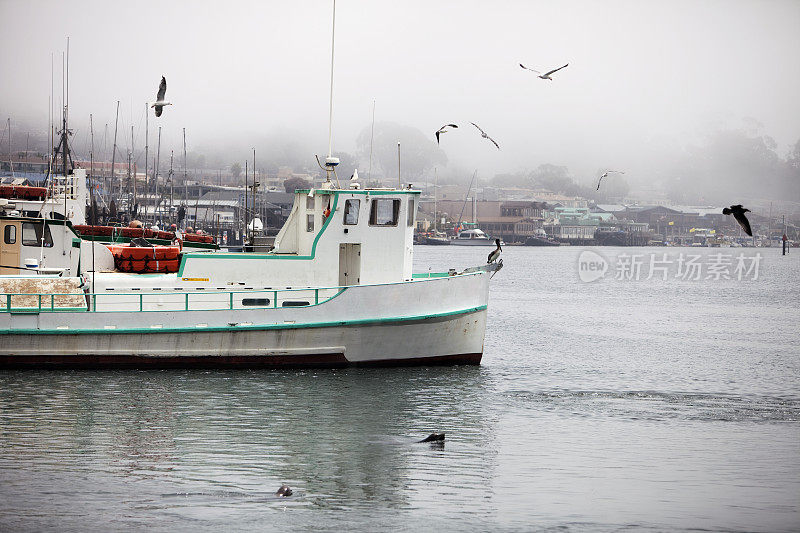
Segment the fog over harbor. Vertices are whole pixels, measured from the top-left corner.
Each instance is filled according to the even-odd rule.
[[[451,121],[462,127],[444,136],[434,161],[442,178],[468,180],[475,168],[484,180],[500,174],[529,173],[544,163],[564,167],[578,184],[590,186],[601,169],[622,168],[632,189],[653,186],[685,188],[687,182],[705,181],[689,201],[724,201],[726,187],[750,198],[800,201],[800,31],[800,3],[791,1],[623,2],[374,2],[341,0],[337,4],[333,135],[334,151],[352,154],[361,173],[365,168],[365,150],[375,101],[376,132],[397,125],[422,132],[435,150],[434,130]],[[24,132],[46,132],[53,58],[55,109],[60,109],[62,54],[70,37],[70,122],[75,131],[73,145],[79,158],[88,150],[88,114],[94,114],[95,140],[110,149],[116,102],[120,100],[120,144],[129,144],[130,125],[135,126],[135,156],[143,162],[145,102],[153,101],[161,75],[168,77],[170,105],[161,118],[150,117],[151,149],[157,127],[162,126],[162,154],[182,150],[182,129],[186,127],[189,152],[203,154],[208,165],[226,168],[257,148],[263,164],[315,165],[313,155],[327,153],[332,2],[139,2],[126,4],[88,1],[54,2],[0,1],[0,19],[5,22],[0,38],[0,116],[13,122],[15,150],[25,143]],[[569,63],[549,81],[519,67],[519,62],[544,71]],[[498,151],[468,123],[477,123],[500,144]],[[394,175],[397,169],[375,163],[375,174]],[[421,178],[431,177],[433,164],[422,167]]]

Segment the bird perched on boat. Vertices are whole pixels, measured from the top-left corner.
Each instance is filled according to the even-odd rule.
[[[445,133],[451,130],[446,129],[448,128],[457,128],[459,127],[455,124],[447,124],[443,126],[440,129],[435,132],[435,136],[437,140],[437,144],[439,144],[440,140],[440,134]]]
[[[603,173],[599,178],[597,186],[597,190],[599,190],[601,182],[603,178],[608,176],[609,173],[617,173],[624,174],[624,171],[608,170]]]
[[[723,208],[722,213],[726,215],[733,215],[733,216],[748,236],[752,236],[751,226],[745,214],[746,212],[750,212],[750,210],[745,208],[741,205],[733,205],[728,208]]]
[[[497,248],[488,255],[487,264],[494,262],[498,259],[502,250],[501,245],[500,239],[495,239],[495,243]]]
[[[350,181],[357,181],[359,178],[358,173],[356,168],[350,178]]]
[[[493,139],[479,126],[473,122],[470,123],[477,128],[480,132],[482,137],[491,141],[499,150],[500,148],[497,142]]]
[[[553,81],[551,75],[560,70],[567,67],[568,64],[555,69],[549,71],[543,74],[540,71],[527,67],[520,63],[520,67],[526,70],[532,71],[540,76],[537,76],[542,79]]]
[[[160,117],[162,113],[164,106],[168,105],[172,105],[172,103],[164,100],[167,86],[166,80],[164,76],[162,76],[157,95],[157,101],[151,105],[151,108],[155,108],[155,116]]]
[[[292,489],[287,485],[281,485],[281,486],[276,492],[276,496],[281,497],[287,497],[292,495],[293,493]]]

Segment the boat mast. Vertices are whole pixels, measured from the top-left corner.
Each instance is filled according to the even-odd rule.
[[[115,125],[114,141],[112,149],[112,162],[110,184],[109,191],[110,189],[110,198],[113,202],[114,196],[114,170],[116,146],[118,122],[119,100],[117,103]]]
[[[258,213],[256,209],[256,194],[257,188],[259,184],[256,180],[256,151],[253,147],[253,183],[252,202],[253,220]],[[251,240],[253,236],[255,231],[255,225],[253,221],[253,227],[251,234]]]
[[[170,184],[170,195],[169,216],[170,224],[174,223],[173,216],[174,192],[174,184],[173,161],[173,157],[175,151],[171,150],[170,161],[170,167],[168,175],[168,179]]]
[[[68,64],[69,38],[67,38],[67,47],[66,58],[62,54],[62,59],[64,62],[64,73],[63,88],[64,92],[63,101],[64,103],[62,115],[62,137],[61,141],[62,147],[62,159],[64,182],[65,206],[66,209],[66,178],[68,174],[67,161],[68,154],[67,139],[67,124],[68,102]],[[66,220],[67,214],[65,209],[64,216]]]
[[[132,124],[131,129],[131,148],[130,150],[133,161],[132,172],[132,178],[133,180],[132,185],[133,203],[130,207],[131,220],[133,221],[134,209],[137,205],[136,173],[135,153],[134,146],[135,141],[134,138],[134,128]],[[129,165],[130,168],[130,162]]]
[[[186,139],[185,128],[183,128],[183,178],[184,192],[183,203],[185,204],[188,200],[187,170],[187,162]],[[199,196],[199,189],[198,194]]]
[[[147,201],[150,192],[149,188],[148,167],[149,163],[148,159],[149,155],[149,107],[147,101],[145,104],[146,130],[145,133],[146,144],[145,145],[145,196],[144,194],[145,201],[145,206],[147,205]],[[146,220],[146,206],[145,209],[145,222]]]
[[[93,151],[94,147],[93,136],[93,118],[91,113],[90,116],[90,171],[89,180],[91,193],[90,198],[90,224],[94,226],[96,219],[96,203],[94,200],[94,186],[93,163]],[[92,285],[91,292],[95,293],[95,245],[94,241],[91,241],[92,251]]]
[[[154,183],[156,204],[154,208],[154,221],[155,223],[158,208],[161,202],[158,192],[158,181],[160,162],[160,155],[161,133],[161,126],[159,126],[158,131],[157,157],[154,163]]]
[[[7,121],[8,137],[8,147],[9,163],[12,175],[12,179],[14,177],[13,162],[11,142],[11,127],[10,116]]]
[[[468,190],[465,197],[464,203],[462,206],[462,208],[456,227],[460,226],[460,225],[463,215],[464,210],[467,202],[469,198],[469,192],[470,194],[472,184],[475,178],[477,173],[477,169],[476,169],[473,174]]]
[[[247,193],[248,185],[248,162],[246,158],[245,163],[245,180],[244,193],[245,205],[243,221],[243,235],[242,233],[243,241],[243,247],[246,242],[247,240],[248,229],[247,227],[248,205],[248,191]]]
[[[433,210],[434,224],[434,233],[438,232],[437,231],[437,214],[436,216],[437,208],[437,189],[438,179],[437,167],[433,170],[435,171],[434,188],[434,206]]]

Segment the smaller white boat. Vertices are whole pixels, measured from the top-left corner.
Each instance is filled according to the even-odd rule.
[[[460,231],[457,236],[451,240],[451,245],[459,245],[478,246],[482,245],[491,246],[495,245],[494,239],[490,237],[480,229],[476,227]]]

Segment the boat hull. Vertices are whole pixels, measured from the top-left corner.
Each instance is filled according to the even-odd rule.
[[[396,284],[350,287],[325,303],[297,308],[180,311],[108,312],[71,312],[16,314],[1,314],[6,327],[0,327],[0,368],[146,368],[237,367],[260,368],[480,364],[486,325],[489,271],[481,271],[466,275],[426,279]],[[378,312],[388,307],[392,314]]]
[[[495,242],[493,240],[485,239],[452,239],[450,243],[451,245],[466,246],[495,246]]]
[[[6,368],[132,368],[249,367],[316,367],[434,365],[439,364],[480,364],[483,348],[483,334],[486,322],[486,309],[448,316],[403,320],[385,324],[379,322],[338,326],[279,328],[223,331],[144,333],[19,334],[4,336],[0,366]]]

